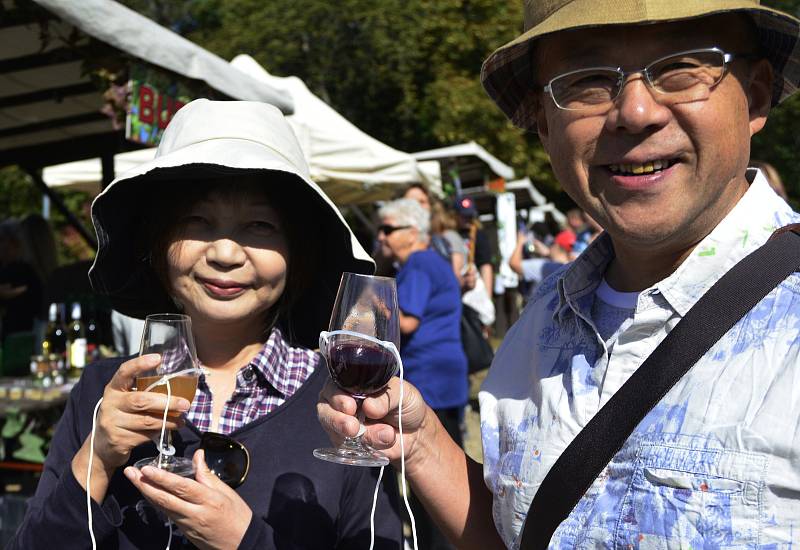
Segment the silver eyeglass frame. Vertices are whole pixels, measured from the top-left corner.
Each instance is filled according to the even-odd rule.
[[[654,85],[649,71],[652,66],[670,58],[684,55],[700,53],[717,53],[721,55],[723,63],[721,76],[710,88],[714,87],[719,84],[727,73],[729,63],[733,60],[739,58],[746,58],[751,56],[727,53],[717,47],[701,48],[678,52],[658,58],[640,69],[631,71],[624,71],[621,67],[599,66],[583,68],[563,73],[549,80],[548,84],[543,87],[543,91],[548,93],[556,107],[562,110],[578,112],[592,109],[591,107],[574,109],[561,106],[556,99],[552,89],[553,83],[562,78],[580,73],[598,70],[603,70],[617,73],[619,77],[618,82],[618,89],[616,95],[610,99],[610,103],[615,102],[623,90],[627,77],[637,74],[642,74],[648,87],[659,94],[668,95],[672,93],[659,90]]]

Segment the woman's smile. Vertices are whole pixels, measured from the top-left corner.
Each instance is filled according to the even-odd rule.
[[[208,294],[213,298],[228,299],[236,298],[245,292],[251,285],[235,282],[237,281],[222,279],[197,277],[198,282],[202,285]]]

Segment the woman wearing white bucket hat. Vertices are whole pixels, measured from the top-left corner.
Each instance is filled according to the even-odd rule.
[[[166,544],[171,533],[148,500],[175,522],[183,535],[171,541],[173,548],[189,543],[206,548],[367,548],[370,540],[370,512],[377,479],[376,470],[347,468],[314,459],[310,451],[328,440],[316,421],[314,404],[327,376],[319,354],[310,350],[328,319],[342,271],[371,273],[374,266],[331,201],[309,178],[308,169],[291,129],[276,108],[260,103],[195,101],[183,108],[168,126],[155,159],[115,180],[94,202],[92,210],[100,250],[89,274],[94,288],[123,313],[139,317],[158,312],[181,312],[190,316],[199,359],[204,367],[193,402],[154,393],[130,392],[135,377],[159,363],[159,356],[107,360],[88,366],[71,395],[53,440],[39,486],[11,548],[88,547],[88,521],[99,546],[106,548],[155,548]],[[150,438],[160,426],[164,409],[186,413],[185,421],[165,423],[176,430],[173,443],[179,455],[194,456],[196,481],[152,468],[125,467],[156,452]],[[388,476],[378,496],[375,532],[375,548],[400,548],[402,538],[393,476]],[[207,467],[212,451],[218,463],[240,469],[233,481],[218,479]],[[87,512],[87,474],[91,460],[91,517]],[[96,427],[93,432],[93,409],[100,398]]]

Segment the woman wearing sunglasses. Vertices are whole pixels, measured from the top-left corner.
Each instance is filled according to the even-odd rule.
[[[93,532],[99,548],[166,548],[170,532],[164,514],[177,526],[171,548],[192,544],[202,548],[368,548],[370,540],[370,512],[377,479],[376,469],[344,467],[314,459],[311,450],[328,442],[317,421],[315,403],[328,374],[315,348],[319,332],[327,323],[342,271],[371,273],[374,267],[335,207],[310,179],[304,157],[286,121],[276,108],[260,103],[195,101],[180,110],[166,130],[155,159],[115,180],[94,202],[92,210],[100,250],[89,274],[95,290],[109,297],[115,309],[136,317],[159,312],[183,312],[191,318],[198,357],[204,369],[192,402],[155,393],[130,391],[137,375],[159,364],[159,355],[106,360],[88,366],[71,395],[52,442],[39,486],[11,548],[89,548],[86,477],[92,459],[90,494]],[[184,413],[178,421],[167,420],[166,428],[175,430],[172,441],[178,455],[194,457],[194,480],[152,468],[136,469],[130,465],[156,453],[152,439],[160,432],[165,406],[173,413]],[[379,490],[375,523],[375,548],[400,548],[402,537],[393,475],[388,475]],[[94,438],[94,453],[90,453],[93,410],[101,396]]]

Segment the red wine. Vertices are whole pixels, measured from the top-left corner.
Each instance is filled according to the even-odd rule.
[[[379,391],[385,386],[397,370],[398,366],[394,355],[384,348],[371,342],[362,341],[356,342],[351,341],[333,345],[329,352],[329,368],[333,381],[342,389],[357,397],[362,397]]]

